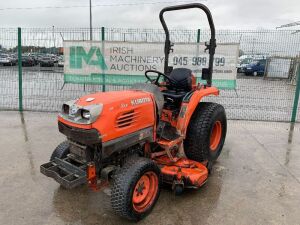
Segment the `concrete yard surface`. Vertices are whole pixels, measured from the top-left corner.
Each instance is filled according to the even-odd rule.
[[[175,196],[169,188],[162,189],[160,197],[151,214],[138,224],[169,225],[199,225],[203,224],[242,225],[257,225],[283,224],[296,225],[300,224],[300,124],[296,124],[292,132],[288,123],[275,123],[236,121],[228,121],[228,132],[223,152],[214,166],[212,173],[204,187],[198,190],[186,191],[182,196]],[[109,207],[109,197],[103,192],[93,192],[84,186],[71,190],[66,190],[62,188],[52,179],[46,177],[39,172],[39,166],[48,161],[53,150],[60,142],[64,140],[64,136],[58,132],[56,118],[56,114],[50,113],[25,112],[22,114],[10,111],[1,111],[0,116],[1,120],[0,131],[1,154],[0,161],[0,225],[47,225],[76,224],[80,225],[109,224],[136,224],[113,215]]]

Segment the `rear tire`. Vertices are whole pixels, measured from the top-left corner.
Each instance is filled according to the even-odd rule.
[[[227,127],[227,122],[225,110],[223,106],[215,103],[205,102],[201,102],[197,107],[191,118],[187,131],[187,135],[184,144],[184,150],[186,155],[189,159],[194,160],[200,162],[208,161],[209,167],[217,159],[221,152],[224,144],[226,135]]]
[[[137,221],[143,218],[150,213],[159,197],[160,191],[160,171],[156,164],[152,160],[145,158],[135,158],[126,162],[124,166],[119,169],[113,177],[113,180],[111,192],[111,205],[116,214],[120,216],[128,219]]]
[[[50,158],[50,161],[52,161],[56,158],[63,159],[67,157],[67,156],[70,152],[70,148],[69,143],[68,141],[63,141],[65,142],[60,143],[55,149],[52,154]]]

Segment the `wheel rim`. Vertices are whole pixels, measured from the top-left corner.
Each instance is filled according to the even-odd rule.
[[[220,121],[216,121],[213,126],[213,127],[210,138],[210,149],[213,151],[215,151],[219,145],[221,139],[222,133],[222,125]]]
[[[141,213],[145,211],[151,206],[154,201],[158,191],[158,177],[155,172],[150,171],[146,173],[140,178],[135,186],[132,198],[133,206],[134,210]]]

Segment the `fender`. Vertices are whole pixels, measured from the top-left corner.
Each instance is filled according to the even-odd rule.
[[[206,96],[213,95],[218,96],[219,94],[219,90],[215,87],[202,87],[202,88],[195,91],[191,97],[189,101],[183,101],[181,105],[181,109],[179,115],[177,125],[177,127],[176,127],[182,137],[183,135],[184,139],[186,135],[186,131],[191,118],[195,110],[202,98]]]

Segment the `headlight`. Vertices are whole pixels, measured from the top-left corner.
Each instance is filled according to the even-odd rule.
[[[90,124],[96,121],[98,117],[102,112],[103,108],[103,104],[96,104],[94,105],[80,106],[76,104],[77,99],[72,101],[66,102],[67,103],[63,104],[60,116],[67,120],[71,122],[74,122],[80,124]]]
[[[87,119],[89,120],[91,117],[91,113],[90,112],[86,110],[82,110],[81,114],[82,118]]]
[[[69,105],[65,104],[63,104],[62,109],[62,113],[67,114],[69,114],[69,109],[70,109]]]

